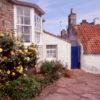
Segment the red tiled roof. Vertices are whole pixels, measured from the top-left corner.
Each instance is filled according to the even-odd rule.
[[[86,54],[100,54],[100,25],[94,25],[87,23],[83,23],[81,24],[76,26],[75,28],[77,35],[83,46],[84,52]]]

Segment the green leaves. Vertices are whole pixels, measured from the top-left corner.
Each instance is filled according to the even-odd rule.
[[[32,78],[27,76],[25,77],[21,76],[23,77],[18,78],[17,80],[11,81],[8,82],[3,85],[0,86],[0,92],[1,98],[6,97],[4,96],[8,96],[12,98],[12,100],[29,100],[34,97],[38,95],[39,95],[39,94],[41,90],[41,84],[37,81],[36,80],[36,79],[32,77]]]

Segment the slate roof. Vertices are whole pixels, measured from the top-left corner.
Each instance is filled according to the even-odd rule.
[[[45,30],[43,31],[46,35],[47,34],[56,38],[66,42],[69,43],[70,43],[70,42],[54,34],[46,31]]]
[[[95,25],[87,23],[81,23],[81,24],[76,26],[75,28],[79,41],[81,41],[82,45],[83,45],[84,53],[87,54],[100,54],[100,25]]]
[[[29,7],[33,8],[37,11],[42,15],[44,15],[46,13],[36,4],[23,1],[13,0],[7,0],[10,2],[17,5]]]

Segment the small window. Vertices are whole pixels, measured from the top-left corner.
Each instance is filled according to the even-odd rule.
[[[38,43],[40,42],[40,33],[39,32],[35,32],[35,42]]]
[[[46,49],[47,55],[46,53],[47,57],[48,58],[56,58],[57,56],[57,45],[46,45]]]

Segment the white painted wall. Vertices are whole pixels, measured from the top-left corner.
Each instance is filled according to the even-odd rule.
[[[48,59],[46,56],[46,45],[57,45],[57,56],[56,60],[59,61],[60,61],[66,66],[67,65],[69,69],[71,65],[71,47],[70,43],[67,42],[58,38],[53,36],[46,33],[41,34],[43,35],[43,58],[42,56],[43,61],[48,60],[54,60],[52,59]]]
[[[81,63],[82,69],[88,72],[95,73],[96,74],[100,74],[100,55],[83,55],[81,59]]]
[[[87,54],[83,54],[83,47],[82,49],[81,52],[82,50],[81,57],[81,69],[85,70],[84,71],[96,74],[100,74],[100,54],[90,54],[92,55]]]

